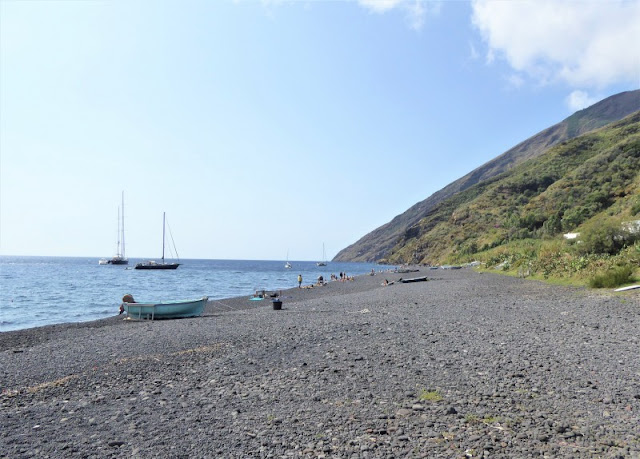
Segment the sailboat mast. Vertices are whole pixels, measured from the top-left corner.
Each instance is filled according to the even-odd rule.
[[[120,207],[118,207],[118,225],[117,238],[117,242],[116,257],[120,256]]]
[[[162,261],[164,265],[165,251],[165,217],[166,213],[164,212],[163,212],[163,235],[162,254]]]
[[[123,259],[126,258],[125,253],[125,237],[124,226],[125,218],[124,213],[125,215],[124,208],[124,191],[122,191],[122,218],[121,235],[122,251],[121,255]]]

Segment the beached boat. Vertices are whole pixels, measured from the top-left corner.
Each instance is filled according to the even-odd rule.
[[[418,277],[405,279],[402,279],[398,280],[402,283],[410,283],[419,282],[428,281],[427,275],[422,277]]]
[[[205,297],[195,300],[172,301],[155,303],[132,303],[124,302],[123,306],[129,318],[140,319],[169,319],[195,317],[200,316],[203,312],[209,297]]]
[[[118,229],[117,246],[116,255],[109,259],[104,258],[98,261],[100,265],[128,265],[128,260],[125,255],[125,243],[124,220],[124,192],[122,192],[122,218],[120,218],[120,206],[118,209]]]
[[[163,234],[162,255],[161,262],[157,262],[153,260],[136,264],[135,269],[140,270],[173,270],[177,269],[180,263],[165,263],[165,224],[166,216],[163,212]]]
[[[327,266],[326,256],[324,242],[323,244],[323,254],[322,261],[316,263],[317,266]]]

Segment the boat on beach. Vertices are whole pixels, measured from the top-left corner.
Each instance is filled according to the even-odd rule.
[[[122,217],[121,219],[120,206],[118,209],[118,229],[117,246],[116,255],[109,259],[104,258],[99,260],[99,265],[128,265],[128,260],[125,255],[125,243],[124,220],[124,192],[122,192]]]
[[[410,283],[419,282],[428,281],[428,277],[427,276],[423,276],[421,277],[410,278],[404,279],[400,278],[399,282],[404,283]]]
[[[153,260],[136,264],[135,269],[138,270],[173,270],[177,269],[180,263],[165,263],[165,233],[166,213],[163,213],[163,234],[162,255],[161,262],[157,262]]]
[[[127,318],[140,319],[148,319],[152,320],[159,319],[173,319],[178,318],[199,317],[203,312],[209,297],[206,296],[196,300],[185,300],[161,302],[134,303],[124,302],[122,304],[127,314]]]

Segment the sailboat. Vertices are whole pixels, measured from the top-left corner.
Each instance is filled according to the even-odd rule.
[[[165,229],[166,213],[163,213],[163,233],[162,256],[162,261],[159,263],[153,260],[136,264],[135,269],[156,270],[162,269],[165,270],[173,270],[177,269],[180,264],[178,263],[165,263]]]
[[[288,258],[289,258],[289,254],[287,251],[287,257],[286,262],[284,267],[287,269],[291,269],[292,267],[293,266],[289,263]]]
[[[325,266],[327,265],[325,249],[324,242],[323,245],[323,256],[322,261],[316,263],[317,266]]]
[[[116,255],[109,259],[103,259],[99,260],[99,265],[128,265],[128,260],[125,255],[125,243],[124,220],[124,192],[122,192],[122,220],[120,217],[120,206],[118,209],[118,231],[117,246]]]

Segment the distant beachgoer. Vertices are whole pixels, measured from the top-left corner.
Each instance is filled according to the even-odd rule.
[[[125,294],[122,299],[122,302],[119,309],[119,314],[122,314],[124,311],[124,303],[135,303],[135,301],[132,295],[130,294]]]
[[[322,275],[321,274],[318,278],[318,283],[319,285],[323,285],[324,283],[324,279]]]
[[[298,288],[301,288],[302,280],[303,280],[301,274],[299,274],[298,277]]]

